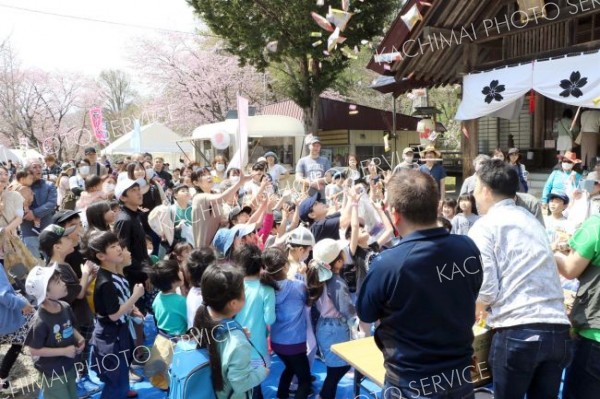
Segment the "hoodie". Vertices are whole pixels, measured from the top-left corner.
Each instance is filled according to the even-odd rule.
[[[9,281],[3,266],[0,264],[0,335],[6,335],[17,331],[26,321],[21,311],[21,310],[28,302],[25,298],[17,293],[12,286]]]
[[[306,333],[307,329],[305,312],[305,308],[307,300],[307,292],[305,284],[301,281],[285,279],[287,280],[278,281],[279,290],[275,292],[275,305],[276,319],[271,328],[271,341],[276,344],[289,345],[302,343],[306,342]]]

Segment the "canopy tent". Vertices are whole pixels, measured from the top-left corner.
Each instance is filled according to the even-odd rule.
[[[524,95],[532,90],[546,97],[555,101],[575,106],[593,108],[599,108],[600,100],[600,74],[596,71],[600,62],[600,51],[596,53],[542,60],[538,60],[520,65],[501,68],[485,72],[470,74],[464,77],[463,88],[463,98],[456,115],[455,120],[470,120],[485,116],[498,116],[510,119],[518,113]]]
[[[250,116],[248,119],[248,136],[253,138],[274,137],[300,137],[305,135],[304,127],[299,120],[291,117],[276,115],[261,115],[257,116]],[[227,121],[203,125],[196,128],[191,137],[192,140],[209,140],[217,133],[222,132],[227,133],[233,136],[237,134],[239,124],[238,119],[228,119]]]
[[[33,149],[22,150],[20,149],[10,149],[5,146],[0,145],[0,161],[5,162],[11,160],[14,162],[20,162],[24,165],[28,159],[33,159],[31,158],[39,159],[43,159],[43,155],[37,151]]]
[[[101,155],[124,154],[129,154],[137,152],[137,147],[143,152],[148,152],[154,155],[163,155],[167,158],[176,160],[180,158],[183,150],[190,157],[194,152],[192,145],[184,142],[178,143],[182,140],[181,136],[162,124],[157,122],[151,124],[145,125],[140,128],[139,146],[137,145],[134,130],[131,131],[117,139],[101,151]]]

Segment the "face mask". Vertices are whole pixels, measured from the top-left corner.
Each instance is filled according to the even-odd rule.
[[[137,182],[140,187],[143,187],[147,185],[147,183],[146,179],[142,178],[140,178],[136,180],[136,184]]]
[[[113,184],[105,184],[104,187],[104,191],[107,192],[113,192],[115,188],[115,185]]]
[[[238,177],[240,176],[231,176],[230,179],[231,182],[236,183],[238,182],[240,178]]]
[[[568,171],[572,170],[573,166],[573,164],[565,162],[563,162],[562,165],[563,170],[567,170]]]
[[[219,172],[221,172],[225,170],[225,165],[222,163],[217,163],[216,166],[216,170]]]
[[[414,156],[404,156],[404,161],[407,163],[412,163],[414,158]]]
[[[149,180],[150,179],[154,177],[154,170],[150,168],[149,168],[145,170],[146,172],[146,176]]]
[[[83,166],[79,168],[79,173],[84,176],[89,174],[90,170],[90,167],[88,166]]]

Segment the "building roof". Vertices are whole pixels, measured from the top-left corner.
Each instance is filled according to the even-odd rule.
[[[600,48],[597,25],[600,7],[583,6],[585,2],[572,2],[562,8],[555,2],[551,5],[539,0],[546,13],[533,15],[523,21],[524,12],[519,10],[516,0],[456,0],[432,1],[408,0],[386,34],[366,68],[385,76],[394,76],[396,81],[374,87],[378,91],[397,95],[418,87],[430,87],[460,83],[465,74],[533,60]],[[401,17],[414,6],[418,8],[423,18],[410,31]],[[399,53],[403,58],[389,64],[381,63],[381,54]]]
[[[327,131],[336,130],[387,130],[391,131],[393,126],[393,113],[388,111],[332,99],[321,97],[319,113],[319,130]],[[288,100],[263,107],[262,114],[267,115],[281,115],[288,116],[303,120],[303,112],[302,108],[292,101]],[[401,130],[416,131],[417,125],[420,119],[415,117],[397,113],[396,116],[396,130]],[[351,106],[355,106],[358,113],[351,115],[349,114]]]

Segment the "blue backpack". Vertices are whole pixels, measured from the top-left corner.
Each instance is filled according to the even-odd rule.
[[[183,339],[177,342],[173,351],[173,356],[172,363],[169,369],[170,388],[169,392],[168,399],[216,399],[216,394],[212,382],[212,373],[209,360],[209,354],[207,348],[202,348],[198,349],[196,339]],[[222,334],[233,329],[238,329],[242,331],[244,330],[237,322],[232,319],[223,319],[221,323],[220,333]],[[266,367],[266,362],[258,350],[257,351]],[[250,340],[248,340],[251,346],[256,349]],[[232,391],[228,397],[232,396],[234,392]]]
[[[216,399],[215,391],[213,387],[210,367],[208,350],[204,348],[198,350],[196,341],[192,340],[180,340],[176,345],[174,349],[172,363],[169,369],[170,386],[169,399]]]

